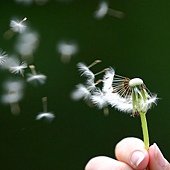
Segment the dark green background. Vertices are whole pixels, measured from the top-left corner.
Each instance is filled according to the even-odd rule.
[[[126,76],[131,78],[136,77],[141,77],[150,90],[158,94],[159,100],[157,106],[150,110],[147,115],[150,134],[150,139],[151,143],[156,142],[168,159],[170,152],[170,134],[169,130],[170,110],[169,112],[170,100],[169,88],[170,80],[170,69],[169,65],[170,49],[170,0],[114,0],[109,2],[110,8],[121,10],[126,14],[124,19],[118,19],[108,15],[101,20],[96,20],[93,16],[94,11],[96,10],[99,2],[98,0],[76,0],[65,3],[57,1],[50,1],[44,6],[33,5],[27,6],[17,4],[12,1],[4,1],[0,4],[0,47],[10,53],[14,52],[15,36],[10,40],[3,40],[3,34],[9,27],[9,21],[14,16],[21,18],[26,16],[30,25],[40,33],[40,43],[39,47],[35,53],[34,63],[39,71],[47,75],[48,79],[45,85],[36,87],[29,85],[26,86],[24,99],[19,103],[22,110],[20,116],[15,116],[10,113],[9,107],[1,104],[0,109],[0,169],[27,170],[82,170],[89,159],[98,155],[103,155],[114,157],[114,147],[118,141],[127,136],[134,136],[142,138],[142,136],[139,118],[133,118],[126,114],[118,112],[111,108],[109,116],[105,117],[102,111],[95,108],[89,108],[83,101],[75,102],[70,99],[70,94],[76,84],[80,82],[79,75],[76,66],[78,62],[82,61],[89,64],[96,59],[100,59],[104,62],[95,67],[96,71],[101,70],[106,67],[111,66],[116,69],[117,74]],[[60,56],[56,51],[56,43],[63,39],[76,40],[79,46],[79,52],[72,59],[70,63],[64,64],[60,62]],[[36,114],[42,111],[41,97],[48,96],[48,110],[54,112],[56,116],[55,120],[51,124],[41,121],[35,121]],[[0,76],[1,84],[9,75],[1,71]]]

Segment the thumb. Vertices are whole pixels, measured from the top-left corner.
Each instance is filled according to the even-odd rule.
[[[157,145],[154,142],[154,144],[150,146],[149,151],[149,166],[150,170],[170,170],[170,165],[169,163],[164,157]]]

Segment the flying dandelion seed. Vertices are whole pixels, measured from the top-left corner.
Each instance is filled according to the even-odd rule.
[[[69,42],[59,42],[61,43],[57,44],[57,51],[61,54],[61,58],[60,58],[63,63],[67,63],[70,62],[72,56],[77,53],[78,49],[78,48],[77,44]]]
[[[28,68],[27,67],[27,65],[24,61],[20,61],[17,57],[16,59],[16,56],[11,56],[7,58],[5,62],[2,66],[2,68],[8,70],[12,73],[17,74],[22,74],[20,75],[24,76],[24,69]]]
[[[48,77],[43,74],[37,74],[36,69],[35,71],[35,66],[34,65],[30,65],[29,68],[30,68],[32,73],[30,74],[28,74],[27,82],[37,83],[44,84],[47,78]]]
[[[4,33],[4,37],[5,39],[9,39],[13,37],[14,35],[14,33],[23,33],[26,29],[27,28],[25,23],[24,22],[28,19],[26,17],[21,20],[22,21],[16,20],[11,20],[10,23],[10,29],[8,30]]]
[[[19,104],[18,102],[23,98],[23,94],[24,86],[23,82],[18,80],[8,80],[10,81],[6,81],[3,85],[4,91],[5,92],[2,96],[1,99],[2,103],[7,104],[9,104],[11,109],[11,113],[16,115],[20,113],[20,109]]]
[[[96,85],[94,81],[95,81],[95,74],[89,69],[98,63],[102,62],[100,61],[102,60],[97,60],[95,61],[91,64],[88,67],[86,64],[82,63],[81,62],[77,64],[77,66],[81,76],[85,76],[87,79],[86,84],[85,82],[85,86],[84,84],[79,84],[77,85],[75,90],[71,93],[71,98],[74,100],[78,100],[83,99],[87,101],[87,99],[88,101],[91,95],[91,91],[96,89]]]
[[[27,63],[23,62],[20,62],[19,59],[17,65],[14,66],[14,65],[10,67],[9,66],[9,70],[11,73],[18,74],[22,74],[20,75],[24,76],[24,69],[28,68],[27,67]]]
[[[98,8],[94,13],[94,17],[97,19],[101,19],[105,17],[106,14],[107,16],[107,14],[116,18],[122,19],[124,16],[125,15],[124,12],[117,10],[109,8],[109,6],[107,2],[104,1],[100,3]]]
[[[1,49],[0,50],[0,65],[2,65],[6,62],[7,56],[8,56],[6,52]]]
[[[108,3],[106,2],[101,2],[99,5],[98,9],[96,10],[94,14],[95,18],[100,19],[101,19],[107,14],[108,10]]]
[[[15,47],[15,50],[20,54],[22,59],[25,60],[30,63],[33,61],[33,55],[38,46],[39,42],[39,36],[37,32],[33,31],[30,31],[26,30],[28,31],[23,32],[25,33],[19,34]]]
[[[51,122],[55,117],[55,115],[53,113],[49,112],[47,112],[47,97],[43,97],[42,100],[43,108],[43,112],[39,113],[36,117],[36,120],[44,119],[48,121],[49,122]]]
[[[3,69],[9,70],[11,68],[9,67],[17,66],[19,61],[19,60],[15,55],[11,55],[7,57],[6,60],[2,66]]]
[[[107,110],[108,105],[109,105],[107,101],[108,93],[109,92],[112,90],[112,81],[114,74],[114,73],[113,69],[109,68],[107,68],[95,74],[89,69],[98,63],[102,62],[100,61],[102,60],[96,60],[91,64],[88,66],[87,66],[83,63],[78,63],[78,69],[82,77],[83,76],[87,78],[85,84],[81,84],[77,85],[75,90],[71,93],[71,97],[73,100],[77,100],[84,99],[90,107],[94,105],[101,109],[103,108],[104,112],[104,114],[108,115],[108,108]],[[104,72],[105,72],[105,76],[104,76],[103,80],[99,80],[95,82],[95,77]],[[99,83],[103,83],[103,88],[101,89],[97,86]]]
[[[16,20],[11,20],[10,22],[10,26],[12,31],[15,32],[21,33],[25,31],[26,27],[27,26],[23,23],[28,19],[26,17],[24,18],[20,21]]]

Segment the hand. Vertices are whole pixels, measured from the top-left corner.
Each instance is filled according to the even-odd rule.
[[[130,137],[122,140],[116,145],[115,151],[115,155],[117,159],[117,160],[104,156],[99,156],[91,159],[87,164],[85,168],[85,170],[145,170],[147,167],[147,170],[170,170],[170,165],[168,161],[163,157],[163,155],[160,150],[156,144],[151,145],[148,151],[145,149],[143,141],[137,138]]]

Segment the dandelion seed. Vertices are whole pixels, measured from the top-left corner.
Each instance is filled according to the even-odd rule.
[[[43,74],[37,74],[36,69],[35,71],[35,66],[33,65],[28,66],[30,67],[32,73],[30,74],[28,74],[27,82],[33,82],[34,83],[39,82],[40,84],[44,84],[47,78],[48,77]]]
[[[89,100],[91,95],[91,91],[93,91],[97,90],[96,87],[96,86],[99,82],[99,81],[95,83],[94,81],[96,73],[95,75],[90,69],[92,67],[98,63],[102,62],[100,61],[102,60],[97,60],[95,61],[91,64],[88,66],[87,66],[83,63],[81,63],[81,62],[77,64],[78,69],[82,77],[83,76],[87,77],[87,80],[85,85],[81,84],[79,84],[77,85],[75,90],[72,92],[71,97],[74,100],[78,100],[83,99],[87,101]]]
[[[16,20],[11,20],[10,25],[12,31],[15,32],[21,33],[25,31],[26,27],[27,26],[23,23],[28,19],[26,17],[24,18],[20,21]]]
[[[22,81],[16,80],[8,80],[10,81],[6,81],[3,86],[4,88],[5,93],[3,94],[1,99],[2,103],[6,104],[10,104],[11,112],[11,113],[15,114],[19,114],[20,112],[20,108],[18,103],[23,97],[23,93],[24,85]]]
[[[18,58],[16,56],[12,55],[12,56],[7,57],[5,62],[2,66],[3,69],[9,70],[11,68],[9,67],[17,66],[19,62]]]
[[[6,52],[1,49],[0,50],[0,65],[4,64],[6,62],[7,56]]]
[[[39,113],[36,117],[36,120],[39,120],[44,118],[45,119],[50,122],[55,118],[55,115],[53,113],[49,112],[47,112],[47,97],[43,97],[42,100],[43,108],[43,112]]]
[[[19,34],[15,47],[15,50],[21,55],[22,59],[28,61],[26,62],[31,62],[33,59],[33,54],[37,48],[39,43],[39,36],[37,32],[28,30],[26,31],[21,34]]]
[[[109,6],[107,2],[104,1],[100,3],[98,9],[95,11],[94,16],[94,17],[98,19],[102,19],[102,18],[106,16],[104,15],[108,15],[107,14],[116,18],[121,19],[125,16],[124,12],[117,10],[109,8]]]
[[[101,2],[99,5],[98,9],[96,10],[94,14],[95,18],[100,19],[102,18],[107,14],[108,10],[108,3],[106,2]]]
[[[28,68],[27,67],[27,64],[24,62],[20,62],[18,59],[18,64],[14,66],[11,66],[9,69],[10,72],[16,74],[22,74],[20,75],[24,76],[24,69]]]
[[[114,92],[113,91],[112,83],[114,78],[115,72],[113,68],[109,68],[111,69],[106,70],[105,74],[103,78],[103,84],[102,91],[106,93],[110,92]]]
[[[74,100],[78,100],[82,99],[86,100],[89,99],[89,98],[91,95],[90,91],[86,88],[88,87],[86,87],[82,84],[78,84],[76,87],[76,88],[71,94],[71,98]]]
[[[90,69],[92,66],[96,65],[96,64],[101,62],[101,60],[97,60],[95,61],[91,64],[88,66],[87,66],[83,63],[81,63],[81,62],[77,64],[78,69],[81,74],[81,76],[84,76],[91,80],[94,79],[95,75],[94,74]]]
[[[96,86],[97,84],[102,82],[103,84],[102,89],[96,88],[91,95],[91,99],[90,99],[92,103],[100,109],[103,109],[104,110],[104,114],[106,115],[110,114],[109,113],[108,107],[110,103],[109,102],[108,103],[109,99],[113,99],[113,95],[114,96],[112,92],[113,92],[112,84],[115,73],[115,71],[111,68],[107,69],[102,70],[105,71],[105,76],[104,74],[103,80],[99,80],[96,82]]]
[[[78,49],[78,48],[77,44],[69,42],[61,42],[57,45],[57,49],[58,51],[61,55],[61,60],[63,63],[67,63],[70,62],[72,56],[77,53]]]
[[[8,70],[12,73],[17,74],[22,74],[20,75],[24,76],[24,69],[28,68],[27,67],[27,65],[24,61],[20,61],[17,57],[16,59],[16,56],[11,56],[5,59],[7,60],[5,62],[2,66],[2,68]]]

